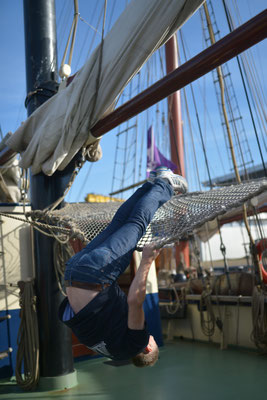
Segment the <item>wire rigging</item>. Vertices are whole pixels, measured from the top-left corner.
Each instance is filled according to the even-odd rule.
[[[248,95],[247,89],[245,84],[244,77],[241,67],[240,60],[239,56],[236,56],[240,73],[244,89],[247,102],[250,114],[253,127],[259,150],[263,168],[266,177],[267,173],[260,144],[258,134],[255,123],[254,117],[252,111],[251,106]],[[229,10],[226,5],[225,0],[222,0],[229,28],[230,32],[232,32],[233,28],[233,23]]]
[[[241,165],[247,176],[246,164],[253,163],[253,161],[246,134],[239,109],[231,77],[231,74],[228,67],[228,62],[223,65],[218,67],[212,71],[213,78],[219,109],[222,126],[224,130],[226,147],[231,161],[234,157],[238,166]],[[215,43],[215,36],[220,37],[219,30],[211,2],[210,1],[200,9],[201,18],[203,22],[202,25],[206,43]],[[237,174],[237,170],[231,162],[231,169],[234,167],[236,176]],[[245,163],[244,152],[249,156]],[[207,28],[204,27],[204,21],[208,21]],[[241,146],[241,140],[242,144],[243,148]]]
[[[192,98],[195,112],[196,116],[197,123],[200,136],[203,154],[205,162],[206,168],[208,174],[209,184],[210,182],[210,187],[212,187],[212,182],[211,177],[209,164],[207,155],[201,126],[199,116],[198,110],[197,109],[195,96],[192,84],[190,82],[189,88],[190,86],[191,94]],[[185,50],[183,44],[183,39],[182,32],[180,32],[180,35],[184,53],[185,55]]]

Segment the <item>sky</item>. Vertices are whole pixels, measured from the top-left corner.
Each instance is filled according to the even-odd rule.
[[[166,100],[126,124],[106,134],[101,141],[103,152],[102,160],[93,164],[85,163],[67,197],[68,201],[83,201],[87,193],[96,193],[108,195],[111,191],[145,179],[146,169],[146,158],[145,135],[149,125],[153,124],[156,134],[156,142],[167,158],[170,154],[169,147],[168,130],[162,121],[167,115]],[[188,86],[182,93],[182,98],[185,92],[189,110],[188,115],[185,99],[182,99],[182,109],[186,156],[186,169],[190,190],[200,190],[196,172],[198,172],[202,183],[208,176],[201,147],[199,132],[192,95],[194,93],[212,177],[218,176],[231,172],[231,166],[222,132],[212,74],[209,74],[193,83],[192,88]],[[26,94],[23,5],[22,0],[0,0],[0,13],[1,17],[0,32],[0,52],[2,60],[0,64],[0,125],[4,136],[9,131],[14,132],[27,117],[24,102]],[[74,51],[72,67],[73,72],[79,69],[90,55],[95,46],[99,43],[102,20],[101,12],[103,8],[104,0],[79,0],[80,17]],[[236,61],[232,60],[228,64],[243,123],[245,126],[247,143],[242,144],[248,163],[252,158],[255,166],[261,162]],[[207,47],[201,29],[201,20],[199,11],[181,28],[186,55],[183,51],[181,38],[178,34],[181,64]],[[159,54],[154,56],[126,90],[120,101],[124,102],[163,76],[165,68],[162,64],[164,60],[164,48]],[[73,16],[73,0],[56,0],[58,48],[58,64],[60,64]],[[227,0],[228,7],[232,10],[237,23],[238,9],[241,23],[266,9],[266,0]],[[261,83],[263,93],[266,93],[267,78],[266,74],[267,56],[266,40],[251,48],[251,55]],[[125,0],[109,1],[106,22],[106,31],[108,31],[127,3]],[[212,1],[221,38],[229,32],[221,0]],[[138,125],[138,132],[125,134],[118,138],[117,133],[132,125]],[[263,145],[263,139],[260,133],[261,148],[266,162],[266,149]],[[189,120],[191,125],[196,157],[192,151],[193,147],[189,126]],[[129,190],[121,197],[129,197]],[[138,148],[135,156],[133,149]],[[128,154],[123,150],[127,147]]]

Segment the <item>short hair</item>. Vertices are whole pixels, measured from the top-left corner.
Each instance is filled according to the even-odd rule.
[[[133,357],[132,360],[133,364],[137,367],[153,366],[157,361],[158,359],[159,351],[158,347],[153,350],[153,351],[146,354],[142,352]]]

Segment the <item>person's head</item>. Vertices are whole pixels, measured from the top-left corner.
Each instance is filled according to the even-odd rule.
[[[134,357],[132,359],[133,364],[137,367],[153,366],[157,361],[158,359],[159,350],[157,345],[152,335],[150,335],[149,340],[149,342],[147,346],[142,352],[138,354]]]

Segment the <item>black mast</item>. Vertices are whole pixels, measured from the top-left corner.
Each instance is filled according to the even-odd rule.
[[[53,244],[54,240],[36,231],[34,240],[35,248],[36,282],[36,287],[38,302],[38,315],[40,342],[40,377],[57,377],[57,385],[59,385],[60,377],[75,376],[73,362],[70,330],[61,323],[58,318],[58,309],[63,297],[58,288],[53,263]],[[57,54],[55,8],[54,0],[24,0],[25,45],[26,51],[27,94],[26,103],[28,116],[43,103],[56,93],[58,85],[57,80]],[[62,195],[74,168],[72,163],[62,172],[57,172],[51,177],[46,176],[42,173],[35,175],[31,175],[31,201],[33,209],[42,209],[51,204]]]

